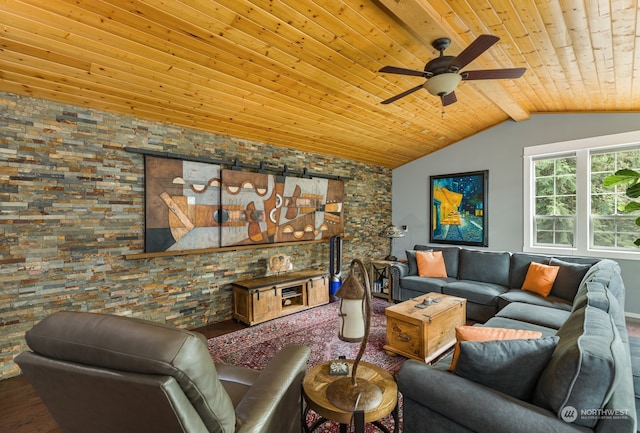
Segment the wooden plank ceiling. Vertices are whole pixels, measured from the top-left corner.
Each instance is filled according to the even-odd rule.
[[[194,128],[304,151],[316,152],[394,168],[509,119],[525,122],[531,113],[637,111],[640,107],[640,58],[637,1],[625,0],[311,0],[0,0],[0,90]],[[430,42],[445,35],[453,40],[445,55],[457,55],[480,34],[494,34],[502,39],[468,66],[469,70],[526,67],[526,73],[518,80],[463,81],[456,90],[458,102],[442,109],[439,98],[422,89],[388,106],[379,102],[422,83],[424,78],[378,73],[381,66],[390,65],[422,70],[427,61],[439,55]]]

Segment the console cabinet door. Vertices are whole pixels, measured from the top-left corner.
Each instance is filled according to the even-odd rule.
[[[329,302],[329,295],[328,278],[325,276],[320,276],[318,277],[310,278],[307,284],[307,298],[309,307],[325,304]]]
[[[273,288],[252,292],[253,302],[253,314],[252,323],[257,323],[272,319],[280,316],[281,310],[281,297],[278,289],[275,285]]]

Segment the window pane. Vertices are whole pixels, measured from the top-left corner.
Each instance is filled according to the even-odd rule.
[[[629,233],[621,233],[619,237],[618,238],[617,247],[622,248],[631,248],[636,249],[638,248],[635,244],[634,242],[637,237],[637,233],[633,234]]]
[[[637,170],[640,165],[640,149],[628,149],[620,151],[592,154],[590,162],[591,172],[591,179],[589,179],[591,186],[591,219],[590,224],[592,235],[592,247],[615,249],[637,249],[633,242],[640,236],[639,227],[635,225],[635,217],[619,212],[619,208],[631,200],[625,195],[626,186],[618,186],[606,189],[603,184],[603,179],[621,169],[632,169]]]
[[[575,175],[576,171],[576,157],[566,157],[564,158],[560,158],[556,159],[556,166],[555,175],[566,175],[568,174]]]
[[[553,232],[549,232],[544,231],[540,232],[536,232],[536,244],[540,245],[541,244],[553,244],[553,238],[554,240]]]
[[[616,224],[614,219],[610,218],[609,219],[605,218],[597,218],[599,219],[594,219],[593,224],[593,232],[614,232]]]
[[[571,232],[573,232],[575,224],[574,219],[570,218],[560,218],[555,221],[555,226],[556,230]]]
[[[536,215],[554,215],[554,201],[552,197],[543,197],[541,198],[536,198],[535,204],[536,212],[535,210]]]
[[[554,159],[548,159],[546,160],[539,160],[535,161],[534,165],[535,169],[535,174],[536,178],[544,176],[550,176],[554,174]]]
[[[552,231],[554,226],[554,221],[551,219],[541,218],[537,218],[536,221],[536,226],[538,230],[543,231]]]
[[[574,237],[576,205],[576,157],[572,155],[558,158],[541,159],[534,161],[535,184],[535,229],[535,244],[543,244],[569,246],[573,245]]]
[[[614,195],[592,195],[591,199],[592,215],[612,215],[616,213],[615,202],[616,204]]]
[[[591,182],[591,190],[592,194],[599,193],[606,193],[611,194],[615,193],[615,189],[605,187],[603,184],[604,178],[614,173],[614,171],[606,172],[594,172],[592,169]]]
[[[558,232],[556,239],[554,243],[557,245],[560,245],[573,246],[573,233],[571,232]]]
[[[575,176],[559,176],[556,181],[556,194],[563,195],[571,194],[576,195],[576,181]]]
[[[606,171],[611,172],[615,172],[615,155],[610,153],[592,154],[592,172],[600,171],[604,172]]]
[[[609,233],[594,233],[594,246],[604,248],[610,248],[615,246],[615,236]]]
[[[536,179],[536,196],[549,196],[553,195],[554,191],[554,177],[544,177]]]
[[[560,196],[556,198],[556,204],[555,215],[575,215],[576,211],[576,199],[575,195],[571,196]]]
[[[632,150],[628,151],[619,152],[617,156],[618,161],[616,169],[621,169],[623,168],[637,170],[640,168],[640,150]]]

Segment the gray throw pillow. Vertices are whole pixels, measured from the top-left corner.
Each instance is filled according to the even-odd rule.
[[[408,265],[409,271],[409,275],[418,275],[417,261],[416,256],[416,250],[406,250],[407,263]],[[423,250],[426,251],[433,251],[431,250]]]
[[[548,264],[552,266],[559,266],[560,268],[550,294],[568,301],[573,302],[581,282],[591,265],[566,262],[555,258],[552,258]]]
[[[559,339],[555,337],[535,339],[494,340],[484,342],[466,341],[460,342],[460,354],[454,372],[455,374],[513,397],[528,402],[532,399],[538,378],[550,359]]]

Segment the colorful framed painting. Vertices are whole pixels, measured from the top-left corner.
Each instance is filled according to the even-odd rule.
[[[430,242],[435,243],[488,247],[488,226],[487,213],[488,191],[488,170],[481,171],[430,176]]]

